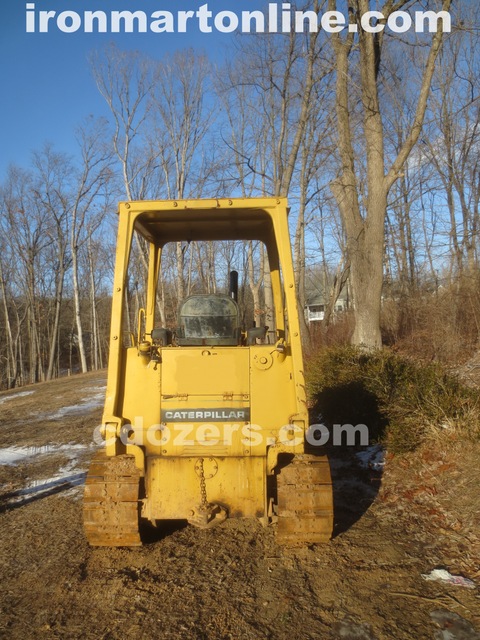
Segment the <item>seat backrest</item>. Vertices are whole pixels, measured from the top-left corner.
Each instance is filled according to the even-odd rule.
[[[237,303],[229,296],[225,294],[195,294],[186,298],[180,306],[177,336],[177,344],[187,346],[202,345],[235,346],[240,343],[241,335],[239,324],[239,313]]]

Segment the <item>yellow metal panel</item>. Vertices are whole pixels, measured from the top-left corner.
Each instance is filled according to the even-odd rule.
[[[303,434],[298,431],[292,434],[290,426],[295,415],[297,420],[303,419],[305,425],[308,420],[307,408],[304,398],[298,396],[293,382],[294,378],[293,361],[290,355],[285,356],[277,352],[273,346],[262,346],[251,347],[251,422],[260,427],[261,438],[256,438],[258,444],[252,447],[252,455],[258,455],[265,451],[265,444],[287,444],[292,453],[303,451]],[[267,358],[266,366],[271,361],[271,365],[265,369],[261,362]]]
[[[162,396],[183,394],[194,395],[224,395],[232,394],[249,395],[249,361],[248,350],[235,347],[218,348],[214,347],[182,347],[180,348],[167,348],[162,350],[162,361],[164,374],[162,381]]]
[[[265,515],[266,503],[266,479],[264,458],[214,458],[204,457],[207,502],[221,505],[227,509],[230,517],[261,517]],[[201,503],[200,480],[195,468],[198,458],[174,458],[152,458],[148,459],[147,488],[148,504],[146,517],[153,519],[189,519],[193,510]]]
[[[125,363],[125,387],[123,391],[123,398],[122,415],[125,422],[138,425],[143,424],[145,428],[160,422],[159,406],[160,402],[160,393],[161,367],[150,362],[145,358],[139,356],[136,347],[126,349]]]

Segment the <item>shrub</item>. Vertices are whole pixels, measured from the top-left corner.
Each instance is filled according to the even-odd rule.
[[[480,438],[480,412],[476,392],[463,386],[457,378],[448,373],[438,364],[422,364],[386,349],[368,353],[354,347],[336,347],[322,350],[307,361],[307,389],[311,405],[316,413],[320,413],[327,424],[331,425],[336,423],[365,424],[369,427],[370,441],[386,443],[390,451],[398,453],[413,450],[429,438],[437,438],[447,432],[457,437]]]

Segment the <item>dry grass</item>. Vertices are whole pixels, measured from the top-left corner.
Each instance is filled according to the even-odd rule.
[[[442,286],[433,292],[419,288],[404,296],[393,296],[384,301],[382,313],[382,330],[385,343],[408,355],[428,361],[437,361],[449,366],[455,366],[471,357],[478,347],[480,336],[480,282],[478,274],[470,276],[465,275],[448,285]]]

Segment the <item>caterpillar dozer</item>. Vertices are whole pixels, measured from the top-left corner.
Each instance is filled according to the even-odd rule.
[[[198,527],[209,528],[231,517],[257,517],[265,524],[276,522],[279,544],[318,543],[330,540],[333,523],[332,487],[328,459],[320,450],[308,455],[305,448],[308,425],[299,319],[287,216],[287,201],[283,198],[135,201],[120,203],[112,309],[107,389],[101,432],[105,444],[93,460],[87,475],[84,496],[84,531],[92,546],[140,546],[142,518],[157,526],[166,520],[185,520]],[[262,242],[268,258],[273,304],[271,327],[242,323],[238,300],[238,273],[232,271],[230,291],[223,293],[193,293],[181,301],[175,325],[161,326],[157,296],[162,289],[161,257],[169,243],[184,250],[190,243],[232,241]],[[127,322],[131,309],[126,305],[130,259],[136,233],[148,249],[145,303],[136,316],[136,328]]]

